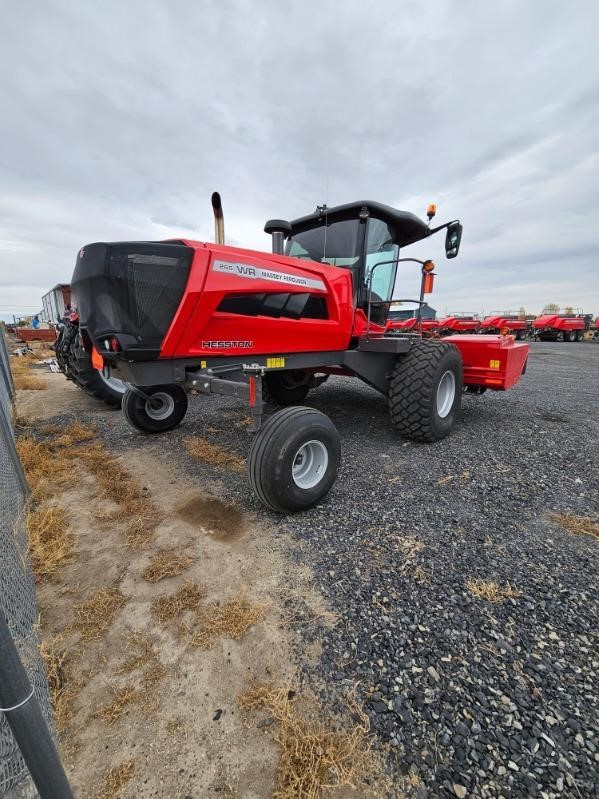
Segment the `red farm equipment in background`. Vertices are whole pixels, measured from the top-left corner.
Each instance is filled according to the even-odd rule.
[[[582,341],[585,332],[589,327],[592,316],[583,314],[581,309],[573,310],[568,308],[566,313],[544,309],[541,314],[533,322],[534,337],[542,341],[560,341],[569,342]]]
[[[473,334],[478,332],[480,328],[480,320],[478,314],[467,312],[454,312],[439,320],[438,325],[438,331],[441,336],[460,334]]]
[[[233,396],[248,403],[255,433],[248,457],[249,482],[259,500],[274,511],[293,512],[316,505],[335,482],[341,451],[340,437],[329,416],[302,404],[310,391],[325,382],[332,373],[360,379],[387,397],[391,423],[402,437],[428,443],[450,434],[459,416],[462,393],[509,389],[525,371],[529,347],[505,336],[457,336],[449,340],[424,339],[416,330],[389,329],[387,325],[391,303],[412,303],[422,310],[425,295],[433,291],[434,262],[400,257],[400,249],[444,230],[446,258],[458,255],[463,226],[455,220],[430,229],[435,207],[428,207],[428,224],[414,215],[374,202],[355,202],[331,208],[319,206],[314,213],[292,221],[270,220],[264,230],[272,236],[272,254],[225,246],[221,196],[213,194],[216,244],[183,239],[158,242],[93,243],[80,248],[72,282],[83,341],[106,376],[118,378],[129,384],[121,405],[127,421],[142,433],[160,433],[176,427],[185,417],[189,392]],[[419,299],[393,298],[398,267],[415,262],[422,273]],[[286,407],[262,420],[267,401]]]
[[[517,340],[525,340],[528,329],[528,324],[526,318],[521,318],[517,312],[492,312],[482,320],[480,327],[480,332],[487,334],[492,333],[513,334]]]
[[[395,330],[405,332],[417,332],[421,331],[423,335],[430,335],[438,332],[439,328],[439,321],[435,319],[420,319],[416,316],[401,320],[388,321],[386,327],[388,331]]]

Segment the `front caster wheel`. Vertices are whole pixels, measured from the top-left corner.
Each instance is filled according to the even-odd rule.
[[[184,417],[188,406],[187,396],[183,388],[177,385],[161,385],[141,388],[146,397],[142,396],[129,387],[123,396],[122,407],[124,415],[131,426],[143,432],[150,433],[158,433],[170,430],[177,426]]]
[[[330,419],[320,412],[306,407],[292,407],[278,412],[270,416],[254,437],[250,450],[248,461],[249,480],[255,493],[262,503],[273,510],[281,512],[297,512],[314,506],[330,489],[335,481],[340,461],[340,440],[338,432]]]

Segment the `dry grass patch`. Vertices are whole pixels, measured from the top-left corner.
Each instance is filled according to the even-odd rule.
[[[166,727],[167,732],[171,735],[182,735],[186,733],[186,727],[184,722],[182,718],[178,717],[172,719],[167,722]]]
[[[120,590],[116,588],[102,589],[96,592],[83,603],[75,607],[75,621],[74,626],[80,633],[83,641],[98,639],[108,628],[121,608],[125,605],[126,599]]]
[[[80,421],[75,421],[65,428],[54,426],[54,429],[50,428],[55,435],[50,444],[55,447],[70,447],[81,442],[93,440],[97,437],[97,433],[94,427],[86,427]]]
[[[168,670],[162,663],[154,647],[154,641],[139,631],[134,631],[129,635],[126,645],[126,649],[130,654],[116,670],[117,675],[131,674],[135,672],[140,672],[135,684],[130,683],[119,689],[114,688],[114,699],[109,703],[96,711],[94,717],[100,718],[110,724],[120,718],[126,707],[134,702],[139,703],[144,714],[148,716],[159,706],[155,696],[155,689],[159,682],[166,677]]]
[[[55,358],[56,354],[54,350],[46,347],[43,347],[35,352],[35,357],[41,360],[49,358]]]
[[[16,447],[32,493],[32,499],[37,500],[55,493],[57,487],[65,484],[71,474],[71,462],[63,453],[54,451],[47,442],[37,442],[32,436],[26,436],[16,440]]]
[[[14,384],[16,389],[23,390],[43,390],[47,388],[47,381],[39,377],[32,374],[20,373],[14,374]]]
[[[471,579],[466,582],[467,590],[476,597],[492,603],[499,603],[511,598],[516,598],[522,596],[522,591],[514,588],[508,583],[503,586],[499,582],[479,579]]]
[[[164,623],[173,619],[179,618],[184,611],[199,612],[202,601],[206,593],[204,588],[191,582],[186,582],[177,592],[171,595],[165,595],[157,598],[152,601],[151,608],[152,612],[159,622]]]
[[[239,640],[244,636],[248,629],[260,619],[264,612],[264,606],[250,603],[245,598],[241,597],[222,605],[213,604],[198,612],[198,619],[202,629],[191,637],[190,645],[194,648],[208,649],[212,647],[216,638],[223,637]]]
[[[120,507],[107,515],[110,519],[125,524],[125,539],[130,550],[139,551],[151,541],[162,516],[159,510],[128,471],[99,442],[93,441],[97,435],[95,430],[76,421],[65,428],[48,427],[39,431],[44,434],[52,434],[47,440],[40,442],[28,435],[17,440],[17,449],[32,492],[33,499],[39,500],[52,495],[71,478],[74,461],[79,461],[95,477],[101,496],[108,498]]]
[[[74,679],[71,669],[69,655],[63,647],[62,636],[56,636],[52,639],[42,641],[40,648],[40,653],[44,661],[49,685],[51,702],[55,724],[58,732],[63,732],[74,715],[73,702],[80,690],[81,686],[80,681]]]
[[[426,582],[428,578],[426,571],[420,564],[416,563],[417,556],[424,550],[425,545],[414,537],[406,536],[397,536],[396,540],[399,552],[403,555],[404,561],[399,569],[400,573],[407,575],[417,582],[422,583]]]
[[[133,631],[128,637],[125,648],[130,653],[127,659],[117,668],[116,672],[118,675],[129,674],[137,670],[141,670],[155,655],[152,641],[146,637],[139,631]]]
[[[97,796],[97,799],[118,799],[121,793],[121,789],[135,776],[135,767],[134,760],[129,760],[110,770],[106,774],[104,780],[104,784],[100,792]]]
[[[143,572],[143,578],[152,583],[155,583],[163,579],[179,575],[189,567],[194,560],[192,556],[185,552],[179,552],[174,549],[169,550],[161,550],[153,557],[150,563]]]
[[[367,737],[369,728],[367,717],[354,703],[350,703],[350,711],[360,720],[349,729],[333,729],[321,720],[308,718],[299,711],[290,697],[294,696],[287,685],[277,688],[272,682],[253,686],[237,699],[242,711],[265,710],[277,723],[276,739],[282,750],[277,770],[275,799],[320,799],[328,789],[344,786],[357,787],[374,769],[374,760]]]
[[[102,444],[95,443],[86,447],[79,447],[75,453],[83,462],[86,467],[95,477],[100,487],[102,496],[109,498],[119,506],[118,510],[109,514],[111,520],[126,523],[124,534],[127,545],[132,551],[139,551],[152,541],[155,530],[162,520],[162,515],[157,507],[142,489],[138,482]]]
[[[94,712],[93,717],[102,719],[109,724],[112,724],[122,716],[127,706],[138,698],[139,690],[132,685],[128,685],[123,688],[117,690],[113,689],[114,693],[114,697],[112,701],[102,706]]]
[[[48,425],[43,425],[38,428],[40,434],[44,436],[49,436],[56,435],[62,433],[63,429],[61,426],[54,424]]]
[[[202,438],[194,436],[190,436],[185,439],[184,443],[189,454],[202,462],[230,470],[241,472],[245,470],[245,460],[239,456],[226,450],[220,446],[212,443]]]
[[[73,559],[75,538],[68,528],[65,519],[64,510],[53,504],[45,504],[33,511],[27,511],[25,520],[28,537],[28,542],[34,573],[41,577],[53,576],[63,564]]]
[[[413,558],[424,549],[424,544],[413,537],[407,536],[397,536],[396,541],[399,550],[406,559]]]
[[[32,354],[21,356],[15,356],[10,359],[10,368],[14,380],[18,376],[22,376],[28,374],[31,370],[32,365],[36,360]]]
[[[15,410],[10,414],[12,415],[13,427],[18,428],[24,429],[32,426],[32,422],[31,419]]]
[[[577,516],[572,514],[563,514],[553,513],[548,516],[552,521],[559,525],[567,531],[575,535],[589,535],[599,539],[599,520],[590,518]]]
[[[117,519],[128,519],[124,533],[127,546],[133,551],[140,551],[153,540],[156,527],[161,523],[162,515],[157,507],[150,498],[143,496],[139,499],[132,499],[121,504],[118,512],[112,516]]]
[[[103,494],[119,504],[127,503],[133,500],[141,500],[143,495],[139,484],[114,456],[110,454],[102,444],[96,443],[83,447],[79,447],[72,453],[80,458],[90,472],[95,476]]]

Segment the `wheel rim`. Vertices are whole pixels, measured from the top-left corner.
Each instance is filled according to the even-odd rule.
[[[160,421],[168,419],[172,414],[175,408],[175,402],[173,397],[169,394],[165,392],[157,392],[151,396],[151,399],[145,402],[145,411],[149,418],[156,421]]]
[[[302,445],[297,452],[293,460],[292,475],[294,483],[301,489],[306,490],[314,487],[321,481],[326,472],[329,458],[327,449],[323,443],[316,440],[311,440]]]
[[[127,384],[123,381],[117,378],[111,377],[107,377],[102,371],[98,370],[101,380],[109,387],[113,390],[121,394],[124,394],[127,388]]]
[[[444,418],[449,414],[453,405],[455,397],[456,383],[454,373],[448,370],[442,376],[438,386],[436,398],[436,406],[439,417]]]

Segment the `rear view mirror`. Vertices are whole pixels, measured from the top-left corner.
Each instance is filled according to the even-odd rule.
[[[447,228],[446,238],[445,242],[446,256],[449,259],[454,258],[458,255],[462,234],[462,225],[456,221],[450,223]]]

